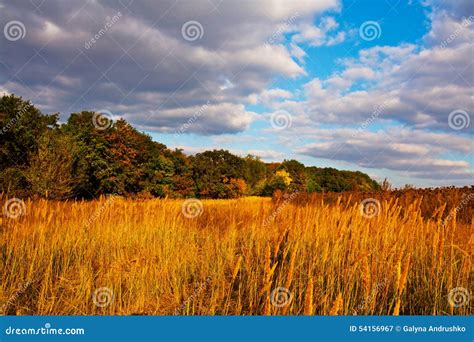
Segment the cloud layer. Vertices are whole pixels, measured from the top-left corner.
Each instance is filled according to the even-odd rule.
[[[3,40],[0,46],[3,68],[0,80],[6,90],[31,98],[43,108],[52,111],[61,110],[65,117],[72,111],[90,107],[95,110],[106,109],[129,120],[140,127],[155,131],[168,132],[181,126],[193,114],[197,107],[209,102],[207,109],[200,118],[201,126],[193,125],[188,131],[203,134],[231,133],[246,130],[254,115],[243,107],[249,102],[249,96],[260,93],[276,74],[291,78],[305,74],[304,69],[293,60],[288,49],[281,42],[285,33],[296,29],[296,22],[309,22],[320,13],[338,6],[337,1],[276,1],[245,2],[196,1],[190,2],[163,1],[155,2],[118,2],[114,1],[78,3],[53,1],[44,2],[34,11],[34,3],[23,1],[3,4],[1,25],[13,20],[20,20],[26,27],[26,38],[18,41]],[[189,31],[182,29],[187,22],[197,22],[197,26],[190,23]],[[196,37],[191,37],[193,28],[198,30]]]
[[[229,148],[242,154],[258,152],[269,160],[280,158],[296,158],[301,155],[378,170],[386,169],[408,177],[460,184],[472,184],[473,114],[474,48],[474,12],[470,1],[445,2],[435,0],[425,1],[426,18],[430,26],[418,41],[401,41],[396,45],[381,42],[360,46],[359,24],[343,21],[351,18],[343,12],[354,6],[336,0],[188,1],[85,1],[22,1],[0,2],[0,28],[17,21],[22,24],[24,37],[12,40],[6,33],[0,37],[0,91],[20,95],[31,100],[46,112],[60,111],[64,121],[71,112],[82,110],[108,110],[139,128],[151,132],[210,137],[216,146],[182,146],[191,151],[220,146],[219,136],[227,139]],[[317,51],[343,45],[358,52],[336,60],[336,66],[323,77],[317,77],[307,63],[309,59],[320,68]],[[270,128],[271,114],[283,110],[292,120],[285,130]],[[237,142],[239,136],[266,138],[254,143]],[[276,148],[272,142],[278,141],[283,144]]]

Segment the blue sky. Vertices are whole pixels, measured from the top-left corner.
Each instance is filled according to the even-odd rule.
[[[47,2],[26,1],[0,2],[0,23],[4,30],[0,47],[0,92],[20,95],[31,100],[46,113],[60,112],[63,121],[73,112],[83,110],[101,111],[116,118],[122,117],[170,148],[182,148],[189,154],[209,149],[224,148],[241,155],[256,154],[266,161],[298,160],[310,165],[364,171],[378,180],[388,177],[397,187],[408,183],[422,186],[473,185],[473,132],[471,120],[473,111],[474,6],[468,1],[339,1],[335,0],[301,1],[267,0],[257,1],[147,1]]]

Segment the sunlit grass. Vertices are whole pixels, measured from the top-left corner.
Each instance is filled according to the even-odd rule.
[[[103,198],[90,202],[26,201],[26,215],[16,219],[2,217],[0,235],[0,305],[11,299],[22,286],[26,288],[14,301],[9,314],[191,314],[205,315],[318,314],[471,314],[469,305],[455,308],[448,301],[449,290],[458,287],[469,288],[471,266],[468,241],[472,238],[472,226],[457,224],[454,218],[445,227],[440,216],[427,220],[421,217],[418,201],[404,211],[393,201],[382,201],[379,214],[370,219],[362,216],[358,205],[349,204],[344,198],[332,205],[325,205],[318,201],[299,206],[291,202],[277,204],[266,198],[246,198],[234,200],[203,200],[203,213],[195,218],[187,218],[182,213],[182,200],[155,200],[137,201],[118,198]],[[111,289],[114,297],[103,307],[94,305],[93,292],[104,287]],[[280,287],[289,289],[280,299],[286,305],[275,305],[274,290]]]

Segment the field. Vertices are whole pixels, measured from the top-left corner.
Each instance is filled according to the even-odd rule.
[[[96,201],[68,201],[26,200],[13,217],[3,214],[0,231],[0,303],[4,314],[68,315],[72,314],[115,315],[341,315],[394,315],[473,314],[468,292],[472,287],[471,253],[473,238],[471,188],[463,191],[452,189],[407,197],[389,193],[364,201],[364,194],[325,195],[311,196],[296,193],[266,198],[250,197],[232,200],[182,200],[164,199],[136,200],[105,196]],[[444,198],[457,198],[450,202]]]

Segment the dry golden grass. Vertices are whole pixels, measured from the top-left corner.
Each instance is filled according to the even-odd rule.
[[[385,314],[472,314],[472,306],[452,307],[447,300],[451,288],[470,286],[472,234],[474,226],[457,224],[455,218],[444,225],[440,216],[425,220],[420,214],[419,201],[404,210],[394,201],[382,200],[380,213],[372,218],[362,217],[359,207],[342,198],[333,204],[324,204],[320,201],[299,205],[275,203],[265,198],[246,198],[235,200],[203,200],[203,214],[195,218],[186,218],[181,211],[182,200],[158,200],[136,201],[119,198],[102,199],[89,202],[26,201],[26,215],[16,219],[2,217],[0,232],[0,305],[9,301],[7,314],[151,314],[220,315]],[[92,299],[95,290],[105,287],[110,288],[114,299],[103,307],[96,306]],[[275,297],[274,289],[288,287],[287,297]],[[277,211],[270,223],[267,219]]]

